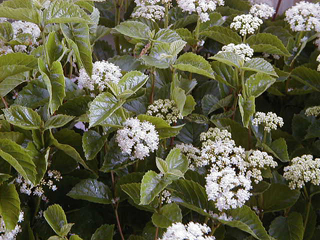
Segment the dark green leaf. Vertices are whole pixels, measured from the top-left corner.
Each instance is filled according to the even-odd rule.
[[[72,188],[72,189],[67,195],[73,199],[77,199],[84,200],[96,203],[105,204],[111,204],[112,195],[110,190],[108,186],[101,182],[95,179],[85,179]]]
[[[72,116],[71,116],[59,114],[51,117],[45,122],[44,129],[49,129],[62,127],[71,121],[76,117]]]
[[[111,240],[113,239],[114,231],[114,225],[112,225],[104,224],[96,230],[94,234],[92,235],[91,240]]]
[[[140,88],[144,86],[148,79],[148,76],[138,71],[131,71],[123,76],[119,82],[118,85],[120,91],[119,94],[121,94],[125,92],[127,90],[131,90],[132,92],[132,94],[137,92]]]
[[[255,112],[255,97],[253,96],[248,97],[250,98],[244,99],[241,94],[239,97],[239,107],[242,119],[242,124],[243,122],[244,127],[248,128],[249,124],[251,118]]]
[[[152,221],[155,226],[163,228],[167,228],[176,222],[181,222],[182,220],[182,215],[181,210],[177,204],[175,203],[170,203],[172,204],[167,204],[163,206],[160,210],[161,211],[155,212],[152,216]]]
[[[220,26],[212,26],[208,31],[204,31],[199,34],[201,35],[210,38],[225,45],[226,45],[231,43],[238,44],[242,43],[242,40],[240,36],[235,32],[229,28]]]
[[[295,68],[292,72],[291,76],[303,84],[317,91],[320,91],[320,83],[319,85],[320,72],[317,71],[303,66],[302,66]]]
[[[18,74],[15,75],[11,76],[10,76],[6,78],[1,82],[0,83],[0,96],[3,97],[5,96],[11,91],[19,85],[27,80],[24,74],[22,73]]]
[[[102,148],[104,146],[105,142],[107,139],[107,135],[102,136],[97,132],[93,130],[88,130],[90,131],[85,132],[82,138],[82,144],[85,155],[87,160],[91,160],[95,158],[95,157]]]

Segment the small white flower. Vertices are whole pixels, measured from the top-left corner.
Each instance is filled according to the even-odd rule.
[[[285,166],[284,171],[283,177],[291,182],[289,182],[289,187],[292,189],[301,188],[306,184],[304,183],[310,182],[315,185],[319,185],[320,183],[320,158],[313,159],[313,155],[304,155],[300,157],[296,157],[291,160],[290,166]]]
[[[17,38],[19,34],[30,34],[32,37],[31,41],[33,41],[28,45],[38,45],[37,39],[40,37],[41,31],[39,27],[35,24],[30,22],[20,21],[14,21],[13,23],[12,21],[13,34],[14,34],[13,38]]]
[[[171,194],[168,190],[163,190],[161,194],[161,200],[162,204],[166,203],[168,204],[172,203]]]
[[[314,30],[318,32],[320,31],[320,4],[318,3],[313,3],[302,1],[300,1],[294,6],[288,9],[285,13],[286,18],[285,19],[289,24],[292,31],[300,32],[301,31],[309,31]]]
[[[123,153],[130,155],[132,160],[137,159],[143,160],[145,157],[149,156],[149,153],[154,151],[158,149],[159,140],[159,136],[157,131],[155,130],[155,126],[150,123],[146,121],[142,122],[136,118],[129,118],[123,123],[124,128],[117,130],[116,140]]]
[[[0,240],[16,240],[17,234],[22,231],[21,225],[17,224],[13,230],[9,231],[7,229],[5,225],[5,223],[3,219],[0,214]],[[23,221],[24,221],[24,212],[20,211],[19,216],[18,223],[20,223]]]
[[[306,116],[313,116],[317,117],[320,113],[320,106],[315,106],[307,108],[305,112]]]
[[[251,60],[252,55],[253,57],[254,51],[248,44],[235,44],[231,43],[231,44],[226,45],[222,47],[222,51],[219,52],[232,52],[240,56],[243,60],[247,61]]]
[[[271,129],[276,130],[278,125],[280,127],[282,127],[284,125],[283,118],[277,116],[275,113],[269,112],[266,114],[262,112],[256,112],[255,117],[252,121],[252,124],[256,126],[260,125],[260,124],[264,125],[264,130],[270,133]]]
[[[254,34],[255,32],[260,26],[263,22],[261,19],[250,14],[244,14],[242,15],[236,16],[230,26],[230,28],[232,28],[240,32],[240,35],[244,36],[250,34]]]
[[[154,101],[154,103],[148,106],[147,115],[154,116],[158,117],[164,120],[169,124],[175,123],[179,120],[177,119],[182,119],[183,117],[180,112],[175,103],[174,100],[164,99],[161,99]]]
[[[101,61],[96,61],[93,65],[92,76],[90,77],[86,72],[84,68],[80,69],[80,74],[78,80],[78,86],[81,88],[86,88],[92,91],[97,87],[99,91],[103,91],[107,86],[106,82],[112,82],[117,85],[119,81],[122,76],[120,68],[112,63],[108,63],[110,62],[103,60]]]
[[[134,18],[140,18],[140,17],[152,20],[162,20],[164,17],[165,8],[161,6],[157,5],[148,5],[144,6],[141,6],[136,9],[132,14],[131,17]]]
[[[208,161],[203,159],[200,154],[200,149],[199,149],[195,147],[191,144],[187,144],[181,143],[182,144],[177,144],[175,147],[180,149],[182,154],[183,153],[186,156],[190,163],[189,167],[191,170],[195,170],[197,168],[195,167],[200,167],[204,166],[208,164]]]
[[[206,224],[202,224],[191,222],[187,223],[189,224],[184,225],[180,222],[175,222],[177,223],[173,223],[170,227],[168,227],[166,232],[165,232],[160,240],[215,240],[215,236],[205,236],[212,230]]]
[[[271,17],[275,14],[275,9],[269,5],[267,4],[262,3],[260,4],[254,4],[251,8],[249,12],[251,14],[256,17],[263,19],[267,19]]]

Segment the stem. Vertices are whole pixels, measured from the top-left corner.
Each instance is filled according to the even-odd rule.
[[[248,148],[251,149],[251,143],[252,145],[251,140],[252,134],[251,129],[251,125],[248,129]]]
[[[114,1],[115,7],[115,26],[119,25],[121,20],[121,8],[123,4],[123,0],[116,0]],[[116,35],[114,39],[116,51],[119,56],[120,54],[120,46],[119,37],[117,36]]]
[[[272,21],[274,21],[279,11],[282,1],[283,0],[279,0],[276,8],[276,11],[273,17]]]
[[[151,88],[151,92],[149,100],[150,104],[153,104],[154,100],[154,96],[155,84],[155,75],[154,68],[152,68],[151,71],[151,78],[152,82],[151,85],[152,83]]]
[[[310,212],[311,204],[311,197],[309,197],[309,195],[307,191],[306,186],[304,186],[304,192],[306,199],[307,201],[308,199],[307,209],[306,216],[304,224],[304,230],[305,230],[307,225]]]
[[[243,37],[243,43],[246,43],[246,33]]]
[[[122,240],[125,240],[124,235],[123,235],[121,226],[119,217],[117,209],[118,209],[119,202],[117,202],[116,205],[115,210],[114,208],[117,223],[118,229]]]
[[[169,4],[167,2],[165,5],[165,15],[164,28],[168,28],[169,22],[169,16],[168,12],[169,8]]]
[[[44,53],[47,64],[50,65],[50,61],[46,45],[45,42],[46,44],[46,39],[45,34],[43,29],[41,33],[44,49]]]
[[[157,240],[158,238],[159,231],[159,227],[156,228],[155,236],[154,240]]]
[[[7,107],[8,109],[8,104],[4,97],[1,97],[3,103],[6,109]]]
[[[240,70],[241,78],[242,91],[244,99],[248,98],[247,97],[247,95],[245,87],[245,86],[244,71]]]
[[[267,132],[264,130],[263,141],[264,145],[266,142]]]
[[[291,69],[292,68],[295,61],[305,47],[307,43],[307,41],[306,41],[301,44],[301,39],[303,38],[304,32],[300,32],[298,36],[297,42],[297,46],[299,46],[299,50],[295,56],[294,57],[290,64]]]

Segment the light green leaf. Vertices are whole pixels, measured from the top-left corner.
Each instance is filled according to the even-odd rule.
[[[62,127],[71,121],[75,118],[74,116],[70,116],[61,114],[57,114],[49,118],[45,123],[44,128],[45,130],[49,129]]]
[[[291,55],[280,39],[275,35],[268,33],[258,33],[258,34],[250,36],[246,41],[247,45],[248,43],[253,50],[254,48],[254,52],[264,52],[270,54],[275,54],[283,56],[290,57]]]
[[[49,107],[52,115],[56,110],[57,110],[62,103],[66,95],[65,90],[65,81],[63,69],[61,63],[58,61],[53,62],[49,71],[46,68],[44,61],[40,58],[39,59],[38,63],[41,74],[45,83],[50,96],[49,99]]]
[[[75,185],[72,189],[67,195],[73,199],[77,199],[84,200],[96,203],[105,204],[111,204],[112,195],[110,190],[108,186],[101,182],[95,179],[86,179],[84,180],[83,180],[79,183]]]
[[[173,181],[165,177],[161,177],[160,175],[155,172],[150,170],[151,171],[146,172],[142,180],[140,194],[140,204],[142,205],[146,205],[152,202],[156,196],[158,196],[160,192],[164,190],[164,189]]]
[[[296,212],[291,212],[288,217],[279,216],[273,220],[270,226],[269,232],[271,236],[278,240],[302,240],[304,235],[304,232],[303,219],[301,214]]]
[[[107,135],[102,136],[97,132],[93,130],[88,130],[90,131],[85,132],[82,138],[82,144],[86,159],[89,160],[91,160],[95,158],[95,157],[102,148],[104,145],[107,139]]]
[[[12,76],[7,77],[1,82],[0,83],[0,96],[3,97],[5,96],[15,88],[19,85],[27,80],[23,73],[19,73],[21,74],[16,74]]]
[[[68,41],[67,41],[72,49],[75,53],[77,60],[78,63],[80,67],[84,67],[89,76],[93,75],[92,74],[92,70],[93,66],[92,61],[92,50],[90,40],[90,36],[88,24],[84,23],[77,23],[73,24],[73,23],[68,25],[64,24],[61,24],[60,26],[64,36],[69,40],[69,38],[72,42]],[[72,43],[73,42],[74,44],[69,44]]]
[[[46,51],[47,51],[50,63],[49,65],[50,65],[55,61],[59,59],[63,52],[63,47],[57,36],[56,32],[50,32],[47,38],[47,40],[45,46]]]
[[[10,42],[8,41],[12,40],[14,35],[12,26],[10,22],[4,22],[0,23],[0,39],[5,42]]]
[[[162,159],[158,157],[156,159],[156,165],[160,172],[164,174],[168,172],[169,168],[167,162]]]
[[[248,71],[251,71],[263,73],[276,77],[278,77],[278,76],[273,67],[270,63],[265,60],[261,58],[254,58],[250,60],[245,62],[244,66],[241,69]]]
[[[182,116],[186,116],[192,113],[195,108],[196,104],[196,103],[192,95],[187,95],[184,107],[183,106]]]
[[[175,87],[172,92],[172,98],[176,104],[178,109],[181,114],[183,111],[184,106],[186,101],[186,95],[184,90],[179,87]]]
[[[70,235],[72,236],[68,239],[71,240],[84,240],[81,238],[77,235]]]
[[[0,173],[0,185],[4,182],[11,178],[12,176],[8,174]]]
[[[229,28],[220,26],[212,26],[208,31],[204,31],[200,33],[200,36],[204,36],[214,40],[223,44],[224,45],[230,44],[231,43],[238,44],[242,43],[242,40],[240,36],[235,32]]]
[[[167,204],[163,206],[160,210],[161,211],[155,212],[152,216],[152,221],[153,223],[156,227],[167,228],[176,222],[181,222],[182,220],[182,215],[181,210],[177,204],[175,203],[170,203],[172,204]]]
[[[184,154],[182,154],[180,149],[176,148],[173,148],[169,153],[166,158],[166,162],[168,167],[169,172],[172,170],[180,170],[183,174],[188,170],[189,164],[188,160]]]
[[[19,173],[27,180],[29,180],[34,184],[36,180],[36,167],[28,151],[16,143],[8,139],[0,139],[0,156],[12,166]]]
[[[17,105],[15,105],[3,110],[6,120],[13,125],[20,127],[27,130],[38,129],[41,127],[41,123],[42,123],[40,116],[35,111],[30,108],[25,107]]]
[[[250,98],[244,99],[241,94],[239,97],[239,107],[242,119],[243,126],[247,128],[248,128],[249,124],[251,118],[255,112],[255,97],[253,96],[248,97]]]
[[[89,128],[99,125],[103,125],[103,124],[107,123],[107,118],[111,116],[115,111],[121,107],[124,102],[122,101],[118,101],[111,93],[105,92],[100,94],[93,100],[94,101],[90,104],[89,111]]]
[[[232,67],[240,68],[240,66],[242,66],[244,61],[239,55],[232,52],[220,52],[215,55],[209,58],[220,62],[225,64],[229,66],[234,66]]]
[[[16,225],[19,218],[20,210],[20,200],[14,184],[9,185],[5,183],[1,185],[0,186],[0,214],[5,224],[6,229],[10,231],[14,230]]]
[[[119,94],[121,94],[128,90],[131,90],[132,94],[128,96],[130,96],[135,93],[142,87],[144,86],[148,79],[148,76],[138,71],[133,71],[126,73],[121,79],[117,85],[118,85],[119,89]]]
[[[136,39],[144,40],[148,40],[151,36],[151,31],[149,27],[145,24],[140,22],[134,21],[125,21],[116,26],[115,29],[120,33],[126,36]]]
[[[59,0],[55,0],[50,4],[48,8],[44,10],[43,15],[44,15],[45,25],[53,23],[88,23],[92,22],[88,14],[82,9],[71,1]]]
[[[198,74],[203,75],[212,79],[214,79],[213,71],[209,63],[201,56],[190,52],[184,54],[179,57],[173,66],[175,68],[182,71],[187,71],[189,72]]]
[[[113,239],[114,231],[114,225],[112,225],[104,224],[96,230],[94,234],[92,235],[91,240],[111,240]]]
[[[228,226],[237,228],[243,231],[248,233],[257,239],[264,240],[270,240],[270,236],[268,235],[259,218],[254,211],[253,211],[247,206],[245,205],[241,208],[233,209],[228,212],[228,215],[232,216],[234,220],[228,221],[227,221],[219,219],[217,220]]]
[[[276,82],[276,79],[267,74],[259,72],[258,73],[250,76],[248,80],[247,78],[245,85],[248,95],[248,96],[252,96],[257,97],[259,96],[269,88],[272,84]]]
[[[299,198],[300,194],[301,193],[297,190],[291,190],[287,185],[276,183],[274,183],[269,187],[267,191],[264,192],[262,196],[263,196],[264,201],[263,202],[263,208],[264,212],[273,212],[282,210],[290,207],[294,205]]]
[[[215,73],[215,77],[217,81],[233,88],[236,89],[240,88],[240,84],[237,77],[236,76],[237,73],[236,72],[232,67],[232,65],[228,65],[224,63],[220,62],[219,61],[215,61],[211,62],[211,65]]]
[[[68,224],[67,221],[64,211],[60,205],[56,204],[50,206],[43,212],[44,217],[50,226],[55,232],[55,233],[61,237],[63,237],[67,235],[71,228],[73,224]]]

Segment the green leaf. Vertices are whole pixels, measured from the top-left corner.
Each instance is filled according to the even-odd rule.
[[[53,62],[51,67],[49,71],[47,71],[45,64],[41,58],[39,58],[39,69],[45,83],[50,96],[49,99],[49,107],[52,115],[56,110],[57,110],[62,103],[66,95],[65,90],[65,80],[62,66],[60,62],[58,61]]]
[[[158,130],[159,138],[162,139],[173,137],[179,134],[180,130],[182,129],[184,125],[175,126],[171,126],[164,120],[160,118],[152,116],[141,114],[137,116],[140,121],[147,121],[155,125],[157,132]]]
[[[19,132],[0,132],[0,139],[8,139],[19,144],[22,144],[25,138],[24,134],[23,134]]]
[[[44,176],[47,170],[49,154],[50,152],[50,148],[48,148],[44,151],[39,152],[36,147],[36,146],[33,142],[29,142],[27,149],[28,150],[33,162],[36,167],[37,174],[36,175],[36,179],[35,183],[38,185]]]
[[[4,1],[0,6],[0,17],[5,17],[10,19],[19,20],[30,22],[32,22],[36,24],[40,24],[40,19],[39,12],[34,8],[31,0],[25,0],[27,1],[21,0],[7,0],[9,1]]]
[[[128,183],[126,184],[122,184],[121,187],[122,191],[123,191],[135,202],[133,203],[139,204],[140,202],[140,197],[141,183]]]
[[[62,127],[71,121],[76,117],[72,116],[71,116],[59,114],[51,117],[45,122],[44,128],[45,130],[49,129]]]
[[[125,21],[116,26],[115,29],[120,33],[124,35],[135,39],[144,40],[148,40],[151,36],[151,31],[149,27],[145,24],[140,22],[134,21]]]
[[[302,240],[303,238],[304,232],[303,219],[301,214],[296,212],[291,212],[288,217],[279,216],[273,220],[270,226],[269,232],[271,236],[278,240]]]
[[[77,235],[71,235],[69,239],[70,240],[84,240],[81,238]]]
[[[2,183],[6,181],[12,177],[12,176],[8,174],[0,173],[0,185],[2,185]]]
[[[258,33],[258,34],[250,36],[246,41],[247,45],[248,43],[253,50],[254,48],[254,52],[264,52],[270,54],[275,54],[290,57],[291,55],[280,39],[276,36],[272,34],[268,33]]]
[[[241,208],[233,209],[228,212],[228,215],[233,217],[233,220],[229,221],[227,221],[219,219],[217,220],[219,221],[226,225],[237,228],[243,231],[248,233],[257,239],[264,240],[270,240],[270,236],[268,235],[259,218],[254,211],[253,211],[247,206],[245,205]]]
[[[175,68],[182,71],[187,71],[189,72],[198,74],[214,79],[213,71],[209,63],[201,56],[190,52],[184,54],[179,57],[173,66]]]
[[[55,232],[55,233],[61,237],[62,237],[66,236],[69,232],[73,224],[68,224],[67,221],[65,213],[61,206],[57,204],[55,204],[50,206],[43,212],[44,217],[50,226]]]
[[[111,93],[105,92],[100,94],[93,100],[94,101],[90,104],[89,111],[89,128],[99,125],[102,125],[106,123],[106,119],[112,115],[115,111],[121,107],[124,102],[122,101],[118,101]]]
[[[20,200],[14,184],[9,185],[5,183],[1,185],[0,186],[0,214],[5,225],[6,230],[10,231],[14,230],[19,218],[20,210]]]
[[[41,127],[41,119],[39,115],[34,111],[30,108],[25,107],[16,105],[14,106],[9,107],[11,108],[5,109],[3,111],[7,121],[13,125],[14,125],[27,130],[38,129]]]
[[[27,80],[24,74],[22,73],[18,74],[16,74],[12,76],[7,77],[1,82],[0,83],[0,96],[3,97],[5,96],[15,88],[19,85]]]
[[[89,106],[88,105],[93,99],[92,97],[88,96],[81,96],[69,100],[62,105],[61,105],[57,111],[57,113],[64,114],[68,115],[67,114],[78,117],[84,114],[89,110]]]
[[[160,172],[164,174],[168,172],[169,168],[167,162],[162,159],[157,157],[156,160],[156,165]]]
[[[94,234],[92,235],[91,240],[111,240],[113,239],[114,231],[114,225],[112,225],[104,224],[96,230]]]
[[[34,185],[36,178],[36,167],[33,162],[31,157],[26,149],[23,148],[19,145],[12,141],[8,139],[0,139],[0,156],[6,161],[14,168],[27,180],[30,180]]]
[[[0,24],[0,39],[5,42],[8,42],[12,40],[14,35],[12,26],[10,22],[3,22],[1,23]]]
[[[200,214],[205,216],[209,216],[209,214],[203,210],[207,210],[212,209],[212,205],[209,205],[209,204],[206,192],[204,187],[200,185],[200,184],[190,180],[181,179],[175,181],[170,185],[169,189],[173,191],[171,191],[173,201],[187,208],[199,213]]]
[[[164,190],[164,189],[173,181],[165,177],[161,177],[160,175],[155,172],[150,170],[144,176],[142,180],[140,194],[140,204],[142,205],[146,205],[152,202],[156,196],[158,196],[160,192]]]
[[[172,98],[175,102],[180,113],[182,113],[186,100],[186,95],[184,90],[179,87],[175,87],[172,92]]]
[[[301,66],[294,69],[291,74],[292,77],[300,82],[305,85],[315,90],[316,91],[320,91],[320,85],[319,80],[320,76],[320,72],[317,71],[303,66]]]
[[[242,66],[244,61],[239,55],[232,52],[220,52],[215,55],[209,58],[220,62],[225,64],[229,66],[234,66],[232,67],[240,68],[240,66]]]
[[[238,44],[242,43],[242,38],[235,32],[229,28],[220,26],[212,26],[208,31],[204,31],[200,33],[200,36],[204,36],[214,40],[223,44],[223,45],[227,45],[231,43]]]
[[[195,108],[196,104],[196,103],[192,95],[187,95],[187,96],[184,107],[183,106],[182,116],[186,116],[192,113]]]
[[[36,68],[37,64],[36,65],[37,60],[34,56],[25,54],[26,53],[8,53],[8,54],[0,56],[0,82],[7,78],[15,75],[21,73],[32,70],[32,69]]]
[[[155,212],[152,216],[152,221],[153,223],[156,227],[167,228],[176,222],[181,222],[182,220],[182,215],[181,210],[177,204],[175,203],[170,203],[172,204],[167,204],[163,206],[160,210],[161,211]]]
[[[63,53],[63,47],[57,36],[56,32],[50,32],[47,38],[46,44],[45,45],[46,51],[47,51],[50,63],[48,64],[50,65],[55,61],[59,59],[59,58]]]
[[[45,25],[53,23],[88,23],[92,22],[88,14],[82,9],[71,1],[57,0],[55,0],[50,4],[48,8],[44,10],[43,15],[44,15]]]
[[[201,22],[199,30],[200,33],[208,29],[212,30],[212,27],[217,26],[221,26],[225,21],[225,20],[220,13],[216,12],[213,12],[209,14],[209,21],[203,22]]]
[[[131,90],[132,94],[128,96],[130,96],[135,93],[142,87],[144,86],[148,79],[148,76],[138,71],[133,71],[126,73],[121,79],[117,85],[118,85],[119,89],[119,94],[123,94],[125,91],[130,90]]]
[[[82,144],[86,159],[89,160],[91,160],[95,158],[95,157],[102,148],[104,145],[107,139],[107,135],[102,136],[97,132],[93,130],[88,130],[90,131],[85,132],[82,138]]]
[[[77,199],[84,200],[96,203],[105,204],[111,204],[112,196],[111,192],[108,186],[101,182],[95,179],[86,179],[84,180],[83,180],[79,183],[75,185],[72,189],[67,195],[73,199]]]
[[[241,94],[239,97],[239,107],[242,119],[243,126],[247,128],[248,128],[249,124],[251,118],[255,112],[255,97],[253,96],[248,97],[250,98],[244,99]]]
[[[169,173],[171,169],[172,170],[180,170],[183,174],[188,170],[189,164],[188,160],[184,154],[182,154],[180,149],[176,148],[173,148],[169,153],[166,158],[166,164],[167,162]]]
[[[288,153],[287,145],[285,140],[284,138],[280,138],[272,142],[272,144],[270,146],[272,150],[276,153],[276,157],[283,162],[289,162],[290,160]]]
[[[263,73],[276,77],[278,77],[278,76],[273,67],[270,63],[265,60],[261,58],[254,58],[250,60],[245,62],[244,66],[241,69],[248,71],[251,71]]]
[[[290,207],[294,205],[298,199],[300,195],[300,192],[296,190],[291,190],[287,185],[276,183],[274,183],[269,187],[267,191],[264,192],[262,196],[263,196],[264,201],[263,202],[263,208],[264,212],[273,212],[282,210]]]
[[[212,67],[214,72],[215,72],[215,76],[216,80],[233,88],[236,89],[240,88],[240,84],[235,76],[236,73],[232,67],[232,65],[230,65],[230,66],[224,63],[217,61],[210,62]]]
[[[47,239],[49,240],[64,240],[64,238],[57,236],[51,236],[51,237]]]
[[[77,23],[73,24],[73,23],[68,26],[69,25],[62,24],[60,25],[64,36],[68,39],[72,40],[75,44],[69,44],[72,49],[76,53],[77,61],[80,67],[84,67],[89,76],[93,75],[92,74],[92,70],[93,66],[92,61],[92,50],[90,40],[90,36],[88,24],[84,23]]]
[[[257,97],[259,96],[269,88],[272,84],[276,82],[276,79],[267,74],[261,73],[259,71],[259,73],[252,75],[246,80],[245,85],[248,95],[248,96],[252,96]]]

